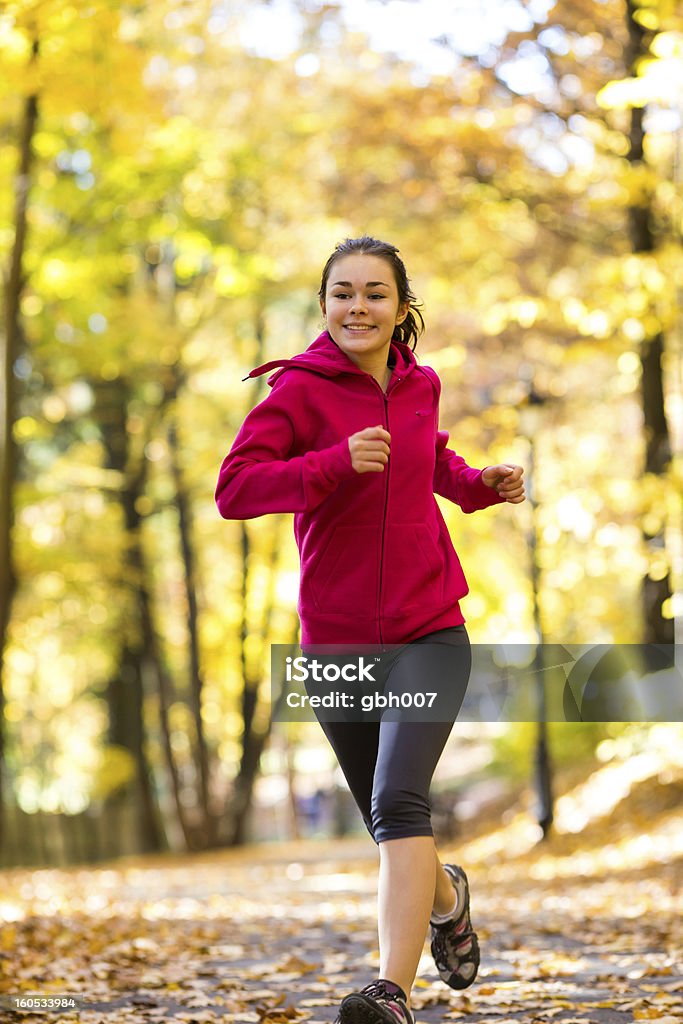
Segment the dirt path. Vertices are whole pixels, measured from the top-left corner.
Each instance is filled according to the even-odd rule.
[[[375,927],[376,851],[368,838],[341,841],[270,845],[200,856],[126,859],[100,868],[3,873],[0,911],[6,922],[0,933],[1,994],[66,992],[82,997],[81,1012],[32,1014],[5,1012],[4,1020],[129,1024],[158,1021],[283,1024],[287,1021],[333,1022],[340,997],[377,976],[377,943]],[[624,1024],[641,1019],[670,1024],[683,1020],[683,858],[657,859],[656,848],[639,868],[600,869],[602,850],[570,852],[560,844],[550,851],[467,859],[468,849],[441,852],[467,866],[472,890],[472,916],[482,944],[482,964],[476,984],[465,993],[454,993],[440,982],[426,946],[412,1000],[418,1022],[469,1020],[502,1024],[509,1020]]]

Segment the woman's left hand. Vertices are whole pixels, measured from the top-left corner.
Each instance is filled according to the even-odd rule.
[[[496,490],[508,503],[519,503],[525,500],[525,495],[523,479],[523,467],[513,464],[500,464],[485,468],[482,472],[482,481],[488,486]]]

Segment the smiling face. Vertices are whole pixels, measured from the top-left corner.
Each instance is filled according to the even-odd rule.
[[[409,302],[400,303],[392,266],[380,257],[368,254],[350,254],[336,259],[330,270],[324,299],[321,303],[322,312],[326,316],[329,333],[338,346],[361,368],[369,371],[380,362],[385,365],[395,325],[404,320],[409,310]]]

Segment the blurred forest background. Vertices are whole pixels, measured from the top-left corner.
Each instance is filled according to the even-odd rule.
[[[153,850],[191,850],[306,834],[337,834],[360,827],[317,724],[272,724],[269,712],[269,645],[297,642],[298,561],[289,515],[226,524],[212,502],[218,467],[245,415],[266,393],[265,379],[241,382],[253,365],[304,350],[322,327],[316,296],[322,264],[341,238],[368,233],[399,245],[428,324],[416,354],[443,378],[441,425],[472,466],[510,459],[525,466],[533,501],[468,518],[439,499],[472,587],[463,608],[473,642],[672,643],[683,608],[683,313],[683,15],[673,0],[531,0],[351,2],[215,0],[10,0],[0,7],[0,260],[3,276],[0,448],[0,864],[58,863]],[[435,781],[437,821],[451,832],[487,804],[528,800],[536,733],[533,724],[457,725]],[[618,759],[631,782],[651,776],[672,787],[680,777],[680,724],[579,723],[549,726],[551,758],[576,786]],[[555,827],[578,832],[588,812],[559,806]],[[606,785],[615,801],[624,793],[609,775]]]

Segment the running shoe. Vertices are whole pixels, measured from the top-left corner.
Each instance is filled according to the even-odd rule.
[[[468,881],[464,870],[457,865],[445,864],[444,869],[450,877],[458,898],[458,910],[453,918],[441,924],[430,923],[431,950],[440,978],[452,988],[460,990],[468,987],[475,981],[480,961],[480,953],[477,935],[472,927],[469,910],[470,898]]]
[[[342,1000],[335,1024],[415,1024],[415,1019],[407,1004],[407,996],[400,986],[388,980],[378,979],[365,987],[359,992],[350,994]]]

